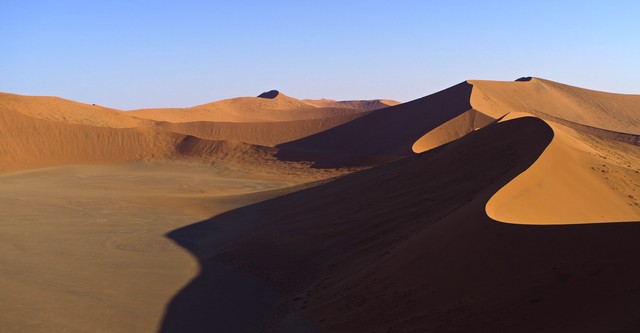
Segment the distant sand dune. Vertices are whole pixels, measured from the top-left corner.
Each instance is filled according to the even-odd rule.
[[[128,111],[130,115],[140,118],[177,123],[206,121],[213,122],[272,122],[316,119],[329,117],[346,116],[359,111],[369,111],[390,105],[378,100],[370,101],[337,102],[325,103],[309,103],[279,93],[273,98],[247,97],[234,98],[182,109],[147,109]]]
[[[141,126],[149,122],[147,121],[142,121],[117,110],[95,105],[84,104],[56,97],[26,96],[4,93],[0,93],[0,111],[11,111],[23,113],[34,118],[64,123],[117,128],[128,128]]]

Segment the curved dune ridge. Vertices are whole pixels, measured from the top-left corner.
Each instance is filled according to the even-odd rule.
[[[485,114],[498,117],[508,114],[507,119],[524,116],[534,116],[544,119],[554,131],[554,138],[550,145],[529,169],[497,192],[487,204],[487,214],[494,219],[503,222],[527,224],[563,224],[640,221],[640,148],[637,144],[637,135],[640,131],[640,96],[605,93],[573,87],[542,79],[533,78],[529,81],[512,82],[468,81],[475,86],[470,100],[474,108]],[[620,138],[619,132],[627,133]]]
[[[554,133],[552,142],[531,167],[500,190],[491,198],[486,207],[487,213],[493,219],[504,222],[527,224],[565,224],[640,221],[640,205],[638,199],[640,193],[640,147],[617,142],[610,142],[606,145],[596,138],[585,135],[555,123],[548,122]]]
[[[413,143],[412,148],[413,152],[420,153],[440,146],[458,139],[474,131],[487,125],[496,120],[474,109],[470,109],[470,110],[452,119],[432,130],[428,132],[416,141]]]

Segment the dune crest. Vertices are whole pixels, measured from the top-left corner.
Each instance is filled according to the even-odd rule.
[[[637,199],[640,194],[640,182],[638,176],[640,169],[640,146],[628,144],[637,142],[638,124],[640,124],[640,96],[605,93],[577,88],[537,78],[524,81],[513,82],[469,81],[473,86],[471,102],[474,108],[496,119],[507,114],[503,121],[520,117],[535,116],[545,120],[555,133],[550,145],[530,168],[505,186],[493,196],[486,206],[487,214],[498,221],[523,224],[566,224],[640,221],[640,206]],[[437,136],[437,131],[430,136]]]
[[[496,120],[474,109],[470,109],[469,111],[455,117],[443,124],[428,132],[415,142],[412,147],[413,152],[420,153],[440,146],[458,139],[465,135],[483,127]]]
[[[490,199],[486,206],[487,214],[496,221],[520,224],[573,224],[640,221],[640,205],[635,198],[640,197],[640,147],[628,146],[623,164],[612,161],[611,154],[617,151],[599,146],[593,138],[583,136],[578,141],[579,133],[557,124],[549,123],[555,135],[553,140],[532,166],[501,189]],[[585,145],[584,140],[591,140],[592,146]]]
[[[511,82],[474,80],[467,81],[474,86],[474,91],[471,97],[471,105],[495,118],[512,111],[525,112],[544,119],[565,121],[610,131],[640,135],[640,95],[630,95],[602,92],[575,87],[539,78],[533,78],[528,81]]]

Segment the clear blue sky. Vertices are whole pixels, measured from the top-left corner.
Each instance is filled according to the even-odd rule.
[[[277,89],[293,97],[349,99],[389,98],[405,101],[421,97],[468,79],[510,80],[530,75],[594,89],[625,93],[640,93],[640,1],[374,1],[343,0],[339,1],[141,1],[64,1],[1,0],[0,5],[0,91],[31,95],[51,95],[124,109],[147,107],[190,106],[224,98],[256,95],[266,90]]]

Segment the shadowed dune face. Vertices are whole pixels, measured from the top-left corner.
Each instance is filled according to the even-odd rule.
[[[326,184],[243,208],[173,232],[168,236],[198,256],[203,266],[221,263],[252,274],[279,288],[282,300],[265,327],[294,332],[305,331],[316,325],[321,331],[338,332],[393,330],[397,331],[480,332],[512,331],[525,332],[554,331],[600,332],[604,329],[638,329],[633,305],[640,301],[640,294],[634,292],[640,272],[634,268],[639,249],[635,240],[640,234],[640,224],[612,224],[538,227],[495,223],[485,214],[485,206],[493,194],[536,162],[554,138],[553,128],[538,118],[524,117],[493,124],[453,142],[422,154],[341,178]],[[207,315],[206,300],[195,310],[185,301],[195,296],[213,276],[204,268],[202,274],[180,293],[169,306],[163,328],[188,326],[193,333],[209,326],[217,320],[214,314]],[[240,220],[258,225],[257,229],[230,242],[219,240],[225,228],[232,228],[227,222]]]
[[[324,319],[320,326],[329,331],[336,331],[336,324],[340,322],[351,325],[341,331],[349,331],[373,328],[381,324],[369,310],[383,306],[371,299],[376,307],[358,307],[346,312],[351,299],[340,293],[339,282],[357,272],[374,269],[385,254],[419,230],[423,230],[473,200],[489,186],[505,182],[532,163],[551,138],[552,132],[546,124],[538,119],[528,118],[490,126],[458,141],[424,154],[341,178],[330,183],[244,208],[171,233],[170,237],[200,258],[203,266],[220,261],[257,275],[277,286],[284,293],[283,300],[302,299],[292,305],[284,301],[278,312],[298,317],[305,298],[310,302],[306,305],[315,320]],[[208,327],[217,321],[215,314],[206,315],[210,306],[199,306],[201,314],[194,313],[185,300],[199,295],[197,286],[211,280],[204,268],[202,274],[193,285],[188,286],[172,302],[165,317],[165,327],[178,327],[195,323],[194,318],[199,318],[199,324],[192,331]],[[259,229],[220,249],[218,239],[229,221],[241,220],[259,225]],[[304,295],[305,284],[323,283],[312,288],[310,294]],[[313,300],[318,293],[330,298],[319,302]],[[414,268],[408,267],[403,270],[408,274],[413,274]],[[330,299],[334,303],[329,306],[321,306]],[[477,216],[484,216],[484,210],[480,209]],[[479,162],[471,162],[478,156],[482,156]],[[508,140],[497,140],[508,134]],[[512,134],[515,129],[523,136]]]
[[[469,98],[472,86],[464,82],[453,87],[417,100],[384,109],[377,110],[355,120],[311,136],[277,146],[287,149],[328,152],[343,152],[358,156],[410,156],[412,152],[411,147],[424,134],[471,109]]]

